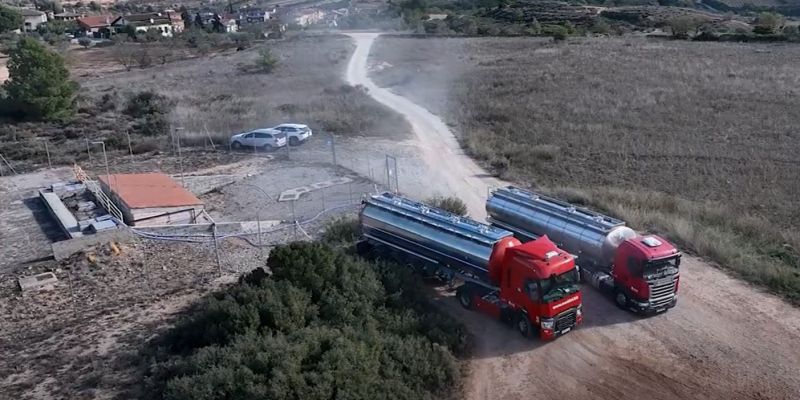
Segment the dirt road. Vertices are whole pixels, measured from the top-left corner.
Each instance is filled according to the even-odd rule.
[[[553,342],[543,343],[524,340],[509,328],[478,314],[462,310],[452,298],[442,297],[441,303],[464,321],[476,337],[476,354],[470,362],[471,373],[466,384],[466,398],[474,399],[800,399],[800,310],[739,280],[730,277],[699,259],[687,256],[683,259],[680,299],[677,307],[665,314],[649,318],[639,318],[616,308],[611,301],[589,287],[584,288],[585,323],[581,328]],[[466,201],[473,216],[484,217],[483,202],[488,188],[503,183],[491,178],[461,151],[451,132],[439,118],[412,102],[375,85],[368,77],[367,55],[377,34],[352,34],[357,46],[347,70],[347,81],[365,86],[376,100],[404,115],[415,129],[415,139],[403,145],[416,145],[426,166],[418,166],[430,173],[430,185],[410,188],[414,196],[425,196],[437,185],[442,185]]]
[[[346,73],[346,80],[352,85],[361,85],[367,88],[370,94],[374,99],[401,114],[408,120],[414,130],[416,146],[419,150],[419,155],[429,170],[428,185],[409,188],[420,193],[411,193],[417,195],[430,195],[430,188],[437,188],[440,192],[455,193],[467,204],[471,216],[481,219],[485,217],[484,203],[488,188],[500,186],[504,183],[490,176],[471,159],[465,155],[451,131],[441,119],[424,108],[401,96],[397,95],[386,89],[377,86],[368,76],[369,69],[367,63],[369,51],[378,33],[354,33],[349,35],[355,40],[357,46],[349,62]]]

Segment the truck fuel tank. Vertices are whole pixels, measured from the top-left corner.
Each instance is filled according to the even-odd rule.
[[[532,240],[539,236],[546,235],[559,247],[577,256],[579,265],[609,266],[613,263],[617,248],[623,241],[636,236],[635,232],[622,221],[563,201],[512,186],[493,190],[487,201],[486,208],[489,220],[493,225],[513,231],[522,241]]]

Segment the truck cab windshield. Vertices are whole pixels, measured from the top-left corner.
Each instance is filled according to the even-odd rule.
[[[553,275],[549,278],[540,280],[538,282],[540,288],[539,293],[541,293],[541,301],[546,302],[550,302],[559,300],[570,294],[577,292],[579,289],[579,274],[576,268],[560,275]]]
[[[645,263],[642,276],[648,279],[657,279],[677,274],[680,261],[680,256],[677,256],[658,260],[653,260]]]

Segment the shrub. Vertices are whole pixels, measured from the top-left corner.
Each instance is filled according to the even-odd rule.
[[[348,217],[340,217],[328,223],[322,236],[322,241],[329,243],[353,243],[357,241],[361,235],[360,222],[358,218]]]
[[[457,215],[462,216],[466,216],[468,211],[465,203],[461,199],[454,197],[435,196],[427,200],[426,203],[431,206],[437,208],[442,209]]]
[[[780,32],[785,22],[785,18],[779,14],[771,12],[763,12],[756,18],[753,32],[757,34],[774,34]]]
[[[270,73],[274,70],[278,63],[278,58],[274,57],[269,49],[264,48],[264,49],[259,50],[258,57],[255,63],[256,70],[263,73]]]
[[[86,48],[90,47],[92,43],[91,39],[90,39],[86,37],[82,37],[78,39],[78,44]]]
[[[3,86],[9,100],[13,103],[18,113],[25,118],[44,120],[58,120],[72,117],[75,113],[76,108],[75,101],[76,83],[69,80],[69,73],[61,56],[45,48],[42,44],[31,38],[22,38],[10,53],[8,63],[9,79]]]
[[[211,296],[192,310],[175,328],[162,338],[156,359],[150,370],[160,396],[167,399],[216,399],[220,398],[325,399],[335,398],[366,399],[380,398],[403,399],[433,398],[454,387],[460,372],[451,351],[462,349],[468,343],[464,329],[448,316],[431,307],[421,292],[419,279],[397,265],[368,263],[317,243],[295,243],[275,248],[268,259],[272,277],[259,270],[241,280],[239,284]]]
[[[166,114],[154,113],[139,119],[133,126],[133,132],[139,134],[146,136],[155,136],[166,135],[169,133],[170,123]]]
[[[692,18],[688,16],[680,16],[670,20],[669,24],[673,37],[677,39],[688,39],[691,31],[695,29],[698,23]]]
[[[150,91],[143,91],[129,96],[127,103],[123,112],[131,117],[138,118],[147,116],[153,114],[165,114],[169,112],[172,105],[170,101],[163,95]]]

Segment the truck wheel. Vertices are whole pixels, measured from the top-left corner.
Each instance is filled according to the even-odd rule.
[[[517,318],[515,324],[517,329],[523,337],[528,338],[532,337],[532,330],[530,321],[526,314],[520,313]]]
[[[615,302],[617,306],[623,309],[628,309],[629,299],[625,292],[621,290],[617,290],[615,294]]]
[[[463,308],[468,309],[472,309],[472,301],[471,292],[463,286],[462,286],[457,289],[456,294],[459,301]]]

